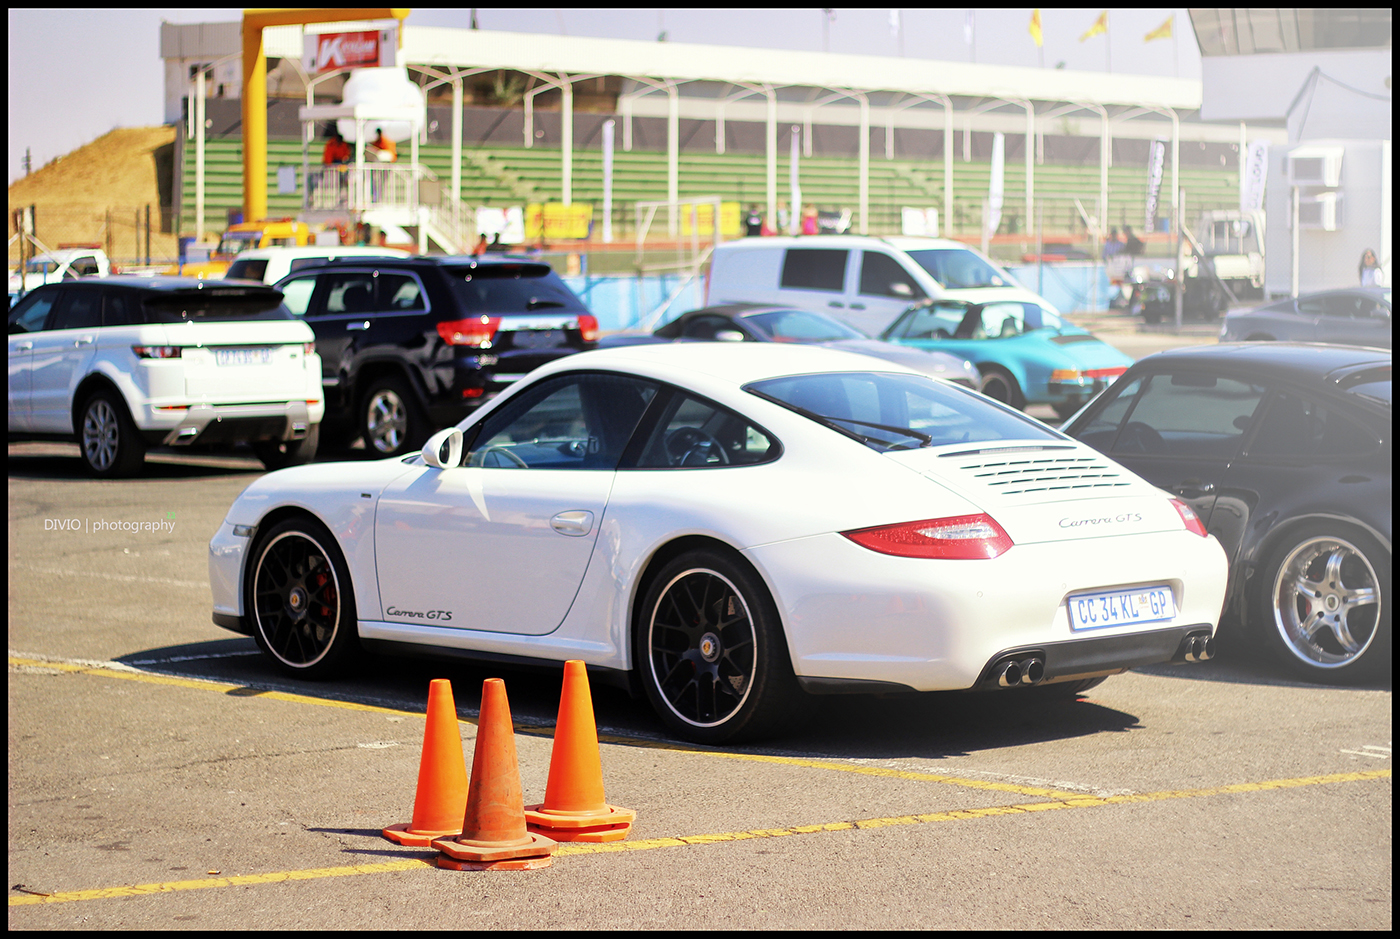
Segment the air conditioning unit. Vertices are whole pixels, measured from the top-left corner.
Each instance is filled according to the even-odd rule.
[[[1324,192],[1310,195],[1300,195],[1298,211],[1300,228],[1330,231],[1335,231],[1340,228],[1342,220],[1342,201],[1338,192]]]
[[[1336,187],[1340,185],[1340,174],[1344,148],[1340,146],[1329,146],[1311,145],[1296,148],[1288,154],[1288,169],[1290,186],[1311,186]]]

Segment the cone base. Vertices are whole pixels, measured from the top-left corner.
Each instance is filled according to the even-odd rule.
[[[442,838],[432,841],[431,846],[452,859],[476,863],[489,863],[499,861],[546,856],[553,852],[557,842],[539,833],[529,833],[530,843],[518,845],[506,845],[498,847],[466,845],[460,843],[453,838]]]
[[[438,868],[461,871],[497,871],[538,869],[552,865],[552,857],[548,856],[487,862],[476,862],[456,859],[439,854],[436,860]]]
[[[567,812],[545,808],[544,804],[529,805],[524,808],[527,825],[533,828],[562,830],[592,828],[603,826],[629,825],[635,821],[636,811],[612,805],[605,805],[597,811],[575,812]]]
[[[532,822],[526,825],[531,833],[544,835],[557,842],[605,843],[625,840],[630,832],[631,822],[614,825],[608,825],[574,829],[552,829],[538,826]]]
[[[461,834],[460,828],[453,830],[427,831],[410,829],[411,823],[402,823],[382,829],[382,835],[387,839],[404,846],[423,847],[429,847],[434,840],[457,837]]]

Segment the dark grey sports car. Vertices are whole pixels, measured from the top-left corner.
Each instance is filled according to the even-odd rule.
[[[1384,675],[1391,667],[1392,499],[1392,356],[1389,351],[1351,346],[1282,342],[1225,344],[1178,349],[1144,357],[1062,429],[1191,505],[1224,547],[1231,566],[1223,629],[1244,624],[1245,635],[1270,647],[1284,663],[1313,680]]]
[[[913,368],[935,378],[946,379],[980,391],[983,377],[971,362],[948,353],[920,350],[870,338],[851,327],[819,313],[780,306],[744,303],[732,303],[688,311],[649,334],[613,334],[599,340],[599,348],[672,341],[752,341],[813,344],[872,356]]]
[[[1358,287],[1319,292],[1294,298],[1290,297],[1256,308],[1231,312],[1225,316],[1220,334],[1220,342],[1275,340],[1315,341],[1391,348],[1391,292],[1389,287]]]

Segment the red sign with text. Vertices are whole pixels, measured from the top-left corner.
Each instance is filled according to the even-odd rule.
[[[380,67],[381,34],[379,30],[358,32],[320,34],[316,39],[314,58],[314,73],[319,73],[347,67]]]

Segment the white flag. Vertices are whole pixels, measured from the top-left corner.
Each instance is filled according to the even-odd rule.
[[[889,12],[889,26],[891,35],[898,35],[900,28],[900,9],[891,9]]]
[[[964,31],[965,43],[969,45],[973,45],[974,27],[974,12],[970,10],[966,12],[965,18]]]

